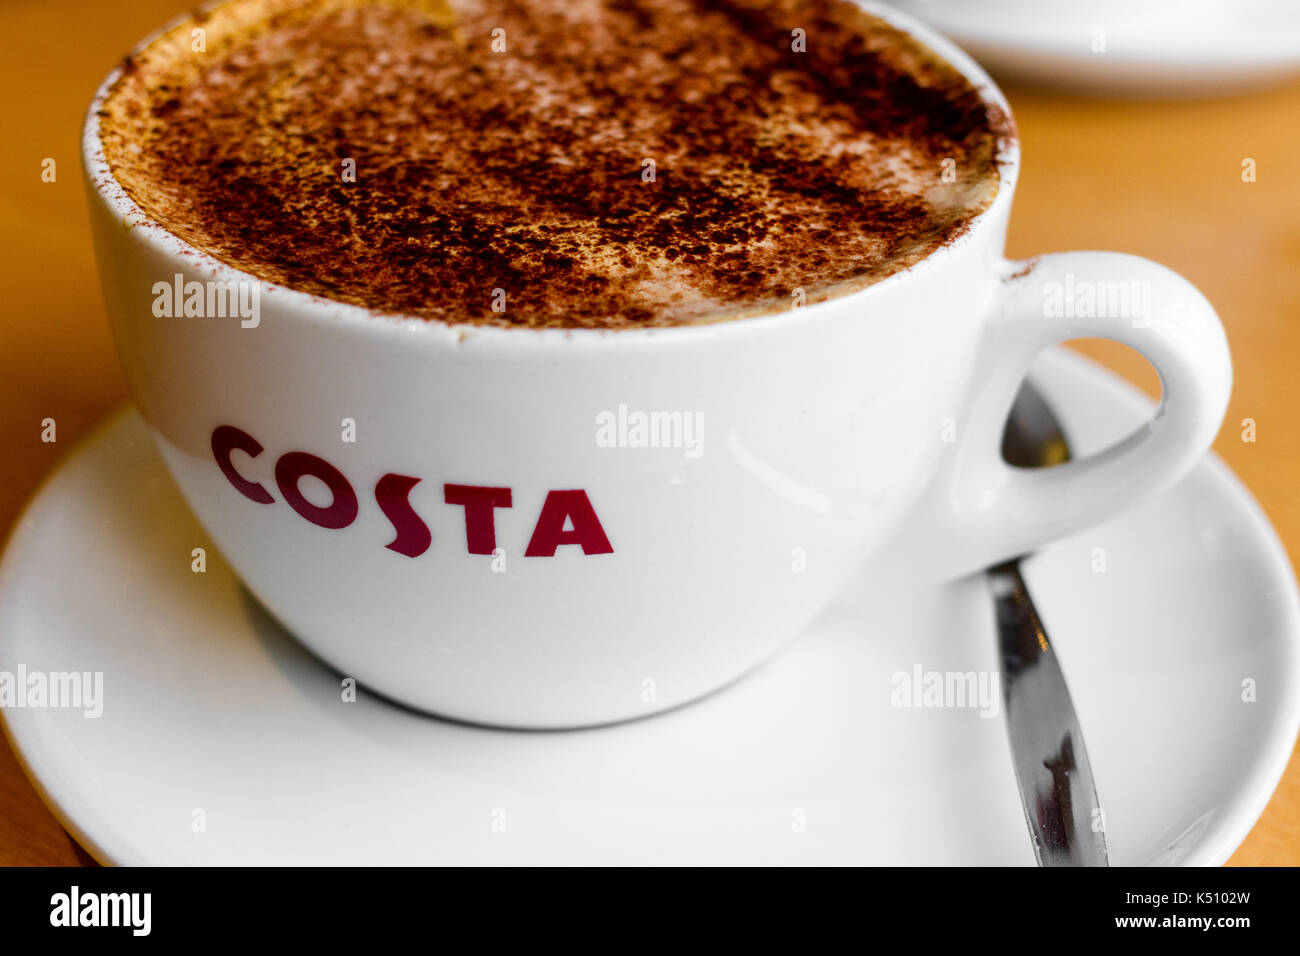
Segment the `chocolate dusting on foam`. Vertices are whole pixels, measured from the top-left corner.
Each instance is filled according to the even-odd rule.
[[[801,288],[808,302],[847,292],[906,268],[962,233],[997,195],[999,146],[1011,135],[1010,120],[959,74],[911,39],[843,0],[237,0],[206,14],[207,51],[192,52],[189,22],[134,55],[101,110],[101,132],[109,165],[130,196],[165,229],[232,266],[286,286],[384,312],[451,322],[565,328],[669,326],[785,310]],[[355,160],[356,182],[344,181],[346,159]],[[492,50],[497,29],[504,29],[505,52]],[[796,30],[802,30],[807,52],[795,52]]]

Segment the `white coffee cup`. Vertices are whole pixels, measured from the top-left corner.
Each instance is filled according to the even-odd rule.
[[[461,326],[386,316],[273,285],[216,261],[149,220],[113,179],[100,145],[97,111],[116,73],[101,88],[87,118],[83,145],[97,251],[113,333],[131,390],[184,497],[249,590],[309,648],[360,685],[422,710],[474,722],[525,728],[574,727],[642,716],[693,700],[736,679],[789,641],[829,603],[861,561],[903,536],[925,556],[918,573],[951,577],[1008,558],[1096,521],[1177,480],[1209,446],[1225,412],[1232,376],[1225,337],[1213,309],[1189,283],[1151,261],[1114,253],[1068,253],[1009,263],[1001,255],[1020,157],[1011,145],[998,198],[964,235],[904,272],[850,295],[776,315],[669,329],[602,331]],[[1164,400],[1146,427],[1105,453],[1046,470],[1018,471],[1000,460],[1000,438],[1012,399],[1034,355],[1052,343],[1082,335],[1115,339],[1145,354],[1161,375]],[[166,317],[178,292],[237,289],[258,306],[240,318]],[[1003,95],[962,51],[901,14],[865,4],[932,47],[1005,109]],[[669,447],[635,447],[639,422],[658,422]]]

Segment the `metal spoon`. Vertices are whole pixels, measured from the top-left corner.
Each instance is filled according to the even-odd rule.
[[[1020,572],[1018,558],[988,570],[987,575],[995,604],[1008,732],[1022,803],[1039,866],[1108,866],[1104,821],[1082,733],[1061,668]],[[1054,415],[1038,394],[1026,383],[1017,395],[1003,439],[1003,456],[1011,466],[1030,468],[1059,464],[1069,459],[1069,446]]]

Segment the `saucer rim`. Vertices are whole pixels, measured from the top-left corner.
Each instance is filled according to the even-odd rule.
[[[1300,31],[1292,38],[1273,30],[1262,34],[1271,44],[1261,50],[1259,31],[1229,23],[1230,42],[1223,42],[1224,33],[1209,30],[1189,36],[1175,35],[1128,50],[1107,50],[1105,59],[1116,71],[1098,72],[1095,68],[1096,55],[1079,48],[1078,40],[1054,22],[1002,33],[995,25],[965,18],[948,3],[920,3],[915,0],[901,0],[899,8],[937,30],[980,62],[999,83],[1029,82],[1077,92],[1178,98],[1236,94],[1284,82],[1289,77],[1300,76]],[[1296,27],[1300,27],[1300,8],[1286,10]],[[1187,73],[1197,71],[1200,79],[1187,85]]]

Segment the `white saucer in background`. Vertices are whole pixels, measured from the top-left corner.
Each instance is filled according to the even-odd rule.
[[[1022,79],[1080,92],[1127,96],[1194,96],[1222,94],[1269,84],[1300,73],[1300,3],[1290,0],[993,0],[890,0],[891,4],[927,22],[956,41],[999,78]],[[1093,50],[1099,37],[1104,40],[1104,53]]]
[[[789,649],[744,680],[700,703],[643,721],[583,732],[519,733],[450,724],[394,706],[363,692],[355,704],[341,701],[340,678],[301,648],[247,596],[184,506],[133,410],[115,416],[52,477],[22,518],[0,567],[0,670],[104,672],[103,715],[95,720],[69,709],[5,709],[0,714],[26,769],[58,818],[99,861],[129,864],[576,863],[1033,864],[1002,722],[971,709],[905,709],[891,706],[892,675],[914,671],[996,670],[991,605],[978,578],[942,591],[919,589],[885,571],[863,574],[888,604],[869,611],[854,590]],[[1067,540],[1028,561],[1025,572],[1064,666],[1092,756],[1114,864],[1218,864],[1227,859],[1262,811],[1286,764],[1300,721],[1300,618],[1292,569],[1261,511],[1224,465],[1210,458],[1174,490],[1105,525]],[[1035,377],[1079,453],[1104,445],[1149,414],[1149,402],[1083,360],[1060,353],[1043,357]],[[206,574],[190,571],[194,547],[209,548]],[[1255,702],[1241,700],[1245,680],[1255,681]]]

